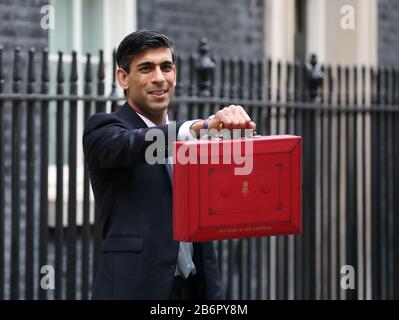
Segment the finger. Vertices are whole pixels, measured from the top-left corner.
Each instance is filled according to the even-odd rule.
[[[228,110],[227,114],[230,119],[232,123],[231,125],[231,129],[241,128],[240,127],[240,119],[237,109],[236,111],[237,106],[233,105],[229,107]]]
[[[215,129],[219,130],[220,129],[220,125],[225,123],[229,120],[225,117],[223,109],[216,112],[214,117],[208,122],[208,129]]]
[[[243,107],[239,105],[230,105],[217,112],[221,114],[217,114],[219,122],[223,123],[225,129],[243,129],[250,128],[251,119],[245,111]]]
[[[243,108],[240,106],[234,105],[230,105],[225,111],[226,116],[231,120],[231,125],[230,129],[243,129],[247,127],[247,124],[245,119],[241,114],[240,108]]]
[[[235,118],[239,121],[239,125],[235,128],[243,129],[247,129],[251,127],[250,126],[251,119],[242,106],[238,105],[232,109],[232,111],[234,114]]]
[[[222,121],[224,128],[228,129],[232,129],[234,127],[235,123],[235,118],[232,112],[231,107],[232,106],[230,106],[222,109],[223,112]]]
[[[245,110],[242,106],[237,106],[239,107],[238,109],[240,113],[240,115],[244,118],[247,123],[248,123],[252,120],[251,119]]]
[[[247,114],[246,113],[242,106],[237,106],[237,107],[235,110],[235,115],[239,121],[240,123],[240,129],[243,129],[248,128],[249,124],[251,120]]]
[[[249,123],[249,129],[257,130],[256,129],[256,123],[252,121]]]

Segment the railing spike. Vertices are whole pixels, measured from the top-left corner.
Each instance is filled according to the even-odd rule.
[[[42,52],[42,68],[41,73],[42,71],[41,78],[41,82],[42,80],[41,87],[41,93],[48,93],[49,87],[49,74],[48,55],[48,48],[44,48]]]
[[[35,70],[34,57],[35,53],[35,49],[33,48],[32,47],[29,51],[28,62],[28,79],[27,92],[29,93],[33,93],[34,91],[34,82],[36,81]]]
[[[22,78],[21,78],[20,59],[20,48],[19,46],[15,48],[14,53],[13,73],[13,92],[16,93],[20,91],[20,85]]]
[[[2,93],[4,89],[4,80],[3,63],[3,46],[0,46],[0,93]]]
[[[78,77],[77,62],[77,53],[76,51],[72,51],[72,62],[71,69],[70,80],[71,82],[75,82],[78,81]]]
[[[85,77],[85,82],[89,83],[92,82],[92,78],[91,63],[91,55],[92,54],[88,53],[86,55],[86,60]]]
[[[98,80],[104,80],[105,77],[104,62],[103,50],[100,50],[99,53],[99,58],[98,75]]]
[[[111,87],[111,91],[110,95],[113,96],[117,95],[116,94],[116,49],[114,48],[112,52],[112,73],[111,77],[112,81]]]
[[[60,50],[58,53],[58,59],[57,76],[57,81],[59,84],[64,82],[63,62],[63,54]]]

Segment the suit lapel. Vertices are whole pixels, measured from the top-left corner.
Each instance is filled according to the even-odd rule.
[[[130,105],[126,102],[116,113],[118,117],[119,117],[130,124],[133,128],[149,128],[146,124],[141,118],[133,109]],[[172,181],[173,181],[171,164],[169,163],[167,157],[165,160],[166,162],[164,166],[171,184],[172,186]]]
[[[140,117],[127,102],[117,111],[116,110],[116,115],[125,121],[133,127],[131,128],[149,128],[146,124]]]

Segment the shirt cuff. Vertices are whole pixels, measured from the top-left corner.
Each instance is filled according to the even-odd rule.
[[[191,133],[191,132],[190,128],[192,124],[198,121],[201,121],[201,119],[195,119],[197,120],[192,120],[184,122],[180,127],[178,133],[177,140],[181,140],[185,141],[190,140],[197,140]]]

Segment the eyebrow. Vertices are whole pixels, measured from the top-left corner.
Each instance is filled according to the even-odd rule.
[[[155,63],[147,61],[145,61],[143,62],[138,64],[137,67],[138,68],[144,66],[154,66],[155,64]],[[174,63],[170,60],[166,60],[164,61],[159,65],[166,65],[164,64],[174,65]]]

